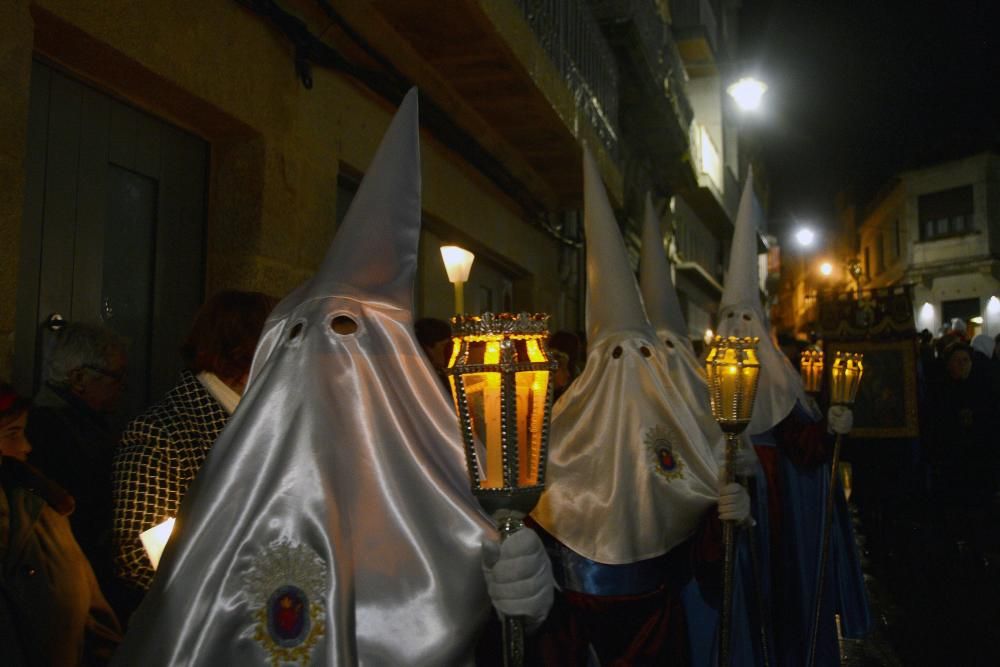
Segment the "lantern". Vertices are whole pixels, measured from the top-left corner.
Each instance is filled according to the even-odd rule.
[[[710,400],[713,416],[726,436],[725,463],[723,482],[729,484],[733,479],[733,467],[740,434],[750,422],[760,371],[760,365],[756,355],[757,337],[744,338],[715,336],[706,361],[706,369]],[[735,527],[732,521],[724,521],[723,526],[724,558],[723,583],[723,601],[720,628],[719,664],[727,667],[730,663],[730,644],[732,620],[732,598],[735,557]]]
[[[835,495],[838,485],[840,458],[843,437],[839,432],[835,439],[832,458],[829,484],[826,496],[821,544],[820,558],[814,595],[814,605],[807,666],[812,667],[816,662],[816,651],[821,614],[826,566],[828,559],[833,517]],[[837,351],[831,368],[830,391],[830,402],[832,406],[851,406],[855,401],[863,371],[863,354]],[[849,484],[844,484],[845,491],[849,490]]]
[[[831,405],[853,405],[859,386],[863,371],[863,355],[856,353],[848,353],[837,351],[831,370],[830,399]]]
[[[760,365],[756,355],[757,338],[744,338],[716,336],[706,360],[706,370],[713,416],[727,436],[735,436],[744,430],[750,421],[759,375]]]
[[[805,391],[813,394],[817,394],[821,391],[824,363],[824,355],[821,349],[807,349],[802,352],[800,358],[800,372]]]
[[[559,365],[547,354],[548,316],[543,314],[485,313],[481,316],[456,315],[452,320],[453,349],[448,369],[449,381],[462,430],[468,468],[473,492],[482,506],[497,522],[502,540],[523,526],[523,519],[534,507],[543,491],[549,423],[553,396],[552,375]],[[504,663],[507,667],[523,663],[523,618],[503,618]]]

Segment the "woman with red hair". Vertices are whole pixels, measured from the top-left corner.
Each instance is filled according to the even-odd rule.
[[[210,298],[199,311],[181,350],[186,366],[177,385],[160,401],[130,423],[123,433],[120,446],[115,455],[113,476],[115,561],[118,575],[143,592],[149,587],[155,572],[138,537],[141,533],[176,515],[183,496],[237,405],[244,390],[257,342],[266,319],[276,302],[273,298],[258,292],[223,291]]]

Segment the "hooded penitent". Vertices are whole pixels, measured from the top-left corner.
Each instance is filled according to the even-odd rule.
[[[290,663],[314,665],[446,665],[470,663],[474,642],[490,608],[481,567],[481,543],[495,536],[470,492],[457,420],[412,332],[411,300],[420,226],[420,167],[416,90],[406,96],[380,147],[318,273],[279,304],[266,326],[254,360],[249,388],[186,497],[152,589],[134,619],[117,662],[129,665],[264,665]]]
[[[750,435],[764,433],[784,419],[798,402],[815,419],[819,418],[805,392],[799,374],[771,339],[767,320],[761,303],[756,233],[762,213],[753,190],[752,171],[747,177],[740,203],[733,236],[728,270],[721,301],[718,334],[722,336],[759,337],[757,353],[760,364],[760,372],[752,418],[747,430]]]
[[[717,464],[695,419],[679,396],[667,369],[666,350],[645,317],[634,276],[628,264],[624,245],[592,156],[584,152],[585,228],[587,242],[588,320],[589,349],[586,368],[553,408],[546,490],[533,515],[537,522],[561,543],[583,557],[603,564],[625,564],[660,556],[692,535],[707,509],[717,502]]]
[[[687,404],[716,453],[720,455],[724,446],[724,436],[712,414],[707,383],[703,366],[695,354],[687,333],[687,328],[673,282],[669,265],[663,249],[660,227],[654,211],[651,197],[647,193],[645,205],[645,216],[642,239],[640,271],[640,287],[646,314],[658,337],[665,345],[668,372],[681,397]]]

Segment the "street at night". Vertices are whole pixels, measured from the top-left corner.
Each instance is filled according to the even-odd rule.
[[[0,662],[5,667],[156,666],[881,667],[1000,664],[1000,337],[1000,4],[983,0],[931,4],[861,0],[7,0],[0,12],[0,498]]]

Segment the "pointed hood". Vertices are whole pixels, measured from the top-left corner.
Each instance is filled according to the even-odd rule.
[[[411,311],[420,229],[421,180],[417,89],[413,88],[404,98],[369,166],[340,227],[319,269],[298,298],[302,300],[336,293]]]
[[[766,432],[785,418],[798,402],[813,419],[819,419],[820,415],[812,400],[806,394],[799,374],[772,340],[767,316],[761,303],[757,241],[757,235],[763,213],[753,190],[753,171],[748,174],[739,206],[721,303],[717,333],[722,336],[751,336],[760,338],[757,351],[761,369],[752,417],[746,432],[755,435]]]
[[[658,334],[668,331],[679,337],[687,338],[687,328],[671,275],[671,270],[664,251],[660,226],[654,210],[651,195],[647,193],[645,203],[645,212],[642,241],[640,272],[640,283],[642,298],[649,321]]]
[[[646,318],[621,234],[595,161],[589,150],[585,146],[583,161],[585,202],[584,225],[587,244],[587,321],[588,345],[594,344],[610,333],[629,331],[651,335],[652,330]]]
[[[553,408],[546,490],[532,515],[545,530],[578,555],[603,564],[628,564],[659,556],[686,540],[696,529],[705,511],[717,501],[718,465],[710,445],[670,377],[667,367],[667,352],[646,319],[634,277],[629,267],[625,248],[592,157],[585,152],[584,162],[589,341],[586,367]],[[563,581],[569,589],[593,593],[581,582]]]
[[[257,348],[248,389],[185,497],[153,585],[115,658],[118,664],[168,665],[301,664],[342,666],[363,664],[423,665],[468,664],[490,607],[481,568],[483,540],[497,537],[471,493],[457,419],[417,341],[409,306],[420,221],[417,95],[411,91],[393,122],[319,273],[278,305]]]
[[[711,412],[707,382],[702,364],[695,354],[672,279],[669,264],[663,248],[660,226],[654,212],[651,197],[647,192],[640,271],[641,293],[649,320],[656,330],[656,334],[666,347],[667,370],[678,392],[677,399],[685,402],[694,416],[706,439],[711,444],[718,460],[721,461],[724,453],[724,437]]]
[[[757,248],[757,236],[763,216],[763,212],[755,194],[753,173],[751,168],[748,173],[741,197],[734,229],[729,261],[719,310],[732,306],[753,307],[765,322],[767,318],[762,306],[760,296],[759,266]]]

